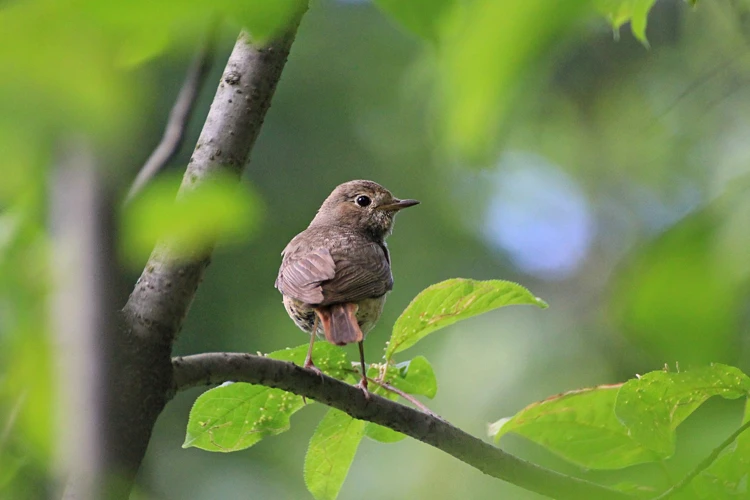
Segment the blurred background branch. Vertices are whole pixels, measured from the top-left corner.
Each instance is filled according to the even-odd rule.
[[[50,223],[55,245],[54,262],[56,290],[52,303],[55,339],[57,395],[56,418],[58,433],[57,479],[59,492],[63,498],[93,500],[106,497],[107,477],[106,457],[109,444],[118,438],[108,434],[106,402],[116,390],[116,384],[106,376],[111,357],[115,306],[113,295],[117,272],[113,206],[95,162],[90,144],[81,136],[64,143],[53,186]]]
[[[139,171],[128,192],[125,201],[126,203],[133,199],[153,177],[157,175],[175,157],[184,140],[186,129],[200,92],[212,63],[218,31],[218,22],[210,23],[205,39],[201,44],[189,68],[170,113],[161,140]]]

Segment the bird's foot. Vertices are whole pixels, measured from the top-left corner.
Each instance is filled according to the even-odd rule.
[[[313,360],[306,360],[304,364],[303,363],[303,368],[310,370],[318,375],[322,377],[323,376],[323,372],[311,361]]]
[[[367,400],[371,399],[370,398],[370,393],[368,389],[368,386],[366,377],[363,377],[358,384],[355,385],[355,387],[360,389]]]

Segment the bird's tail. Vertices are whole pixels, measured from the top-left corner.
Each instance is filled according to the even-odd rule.
[[[330,343],[341,346],[351,343],[363,341],[364,335],[359,326],[356,316],[358,308],[357,304],[351,303],[344,303],[315,309],[321,321],[326,338]]]

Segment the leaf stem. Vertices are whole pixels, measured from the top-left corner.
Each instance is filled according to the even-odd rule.
[[[681,491],[697,476],[706,469],[718,458],[722,451],[730,445],[746,430],[750,427],[750,419],[735,431],[717,447],[678,483],[659,495],[652,500],[664,500],[676,494]]]
[[[386,390],[394,393],[407,400],[416,406],[423,412],[440,420],[445,421],[444,419],[432,411],[425,405],[413,396],[391,385],[384,381],[377,379],[372,379],[368,377],[368,380],[378,385]]]

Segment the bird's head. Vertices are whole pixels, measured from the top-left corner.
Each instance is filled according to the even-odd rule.
[[[336,225],[362,231],[379,240],[385,239],[392,231],[395,215],[402,209],[419,204],[417,200],[396,198],[386,189],[373,181],[363,180],[353,180],[337,186],[323,203],[311,225]]]

